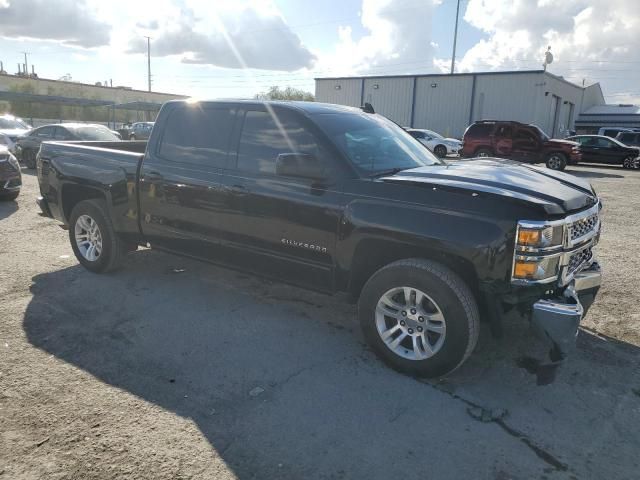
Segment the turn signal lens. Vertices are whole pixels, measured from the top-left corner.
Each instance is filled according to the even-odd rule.
[[[535,278],[538,267],[538,263],[534,262],[516,261],[514,267],[514,277],[521,279],[526,279]]]
[[[540,230],[527,229],[521,228],[518,233],[518,244],[525,246],[536,246],[541,243],[542,231]]]

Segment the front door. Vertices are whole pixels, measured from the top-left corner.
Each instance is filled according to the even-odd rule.
[[[534,163],[540,160],[540,156],[542,148],[540,137],[534,133],[531,129],[519,127],[516,131],[513,137],[512,152],[511,158],[524,162],[530,163]]]
[[[339,167],[332,147],[323,141],[322,136],[306,118],[289,110],[253,107],[245,111],[237,148],[237,159],[232,183],[235,218],[229,224],[244,250],[243,257],[239,258],[245,268],[260,270],[288,282],[322,290],[332,290],[336,239],[339,222],[344,208],[345,198],[340,192],[336,180]],[[328,180],[320,182],[309,179],[279,175],[275,168],[278,154],[301,153],[312,155],[328,171]]]

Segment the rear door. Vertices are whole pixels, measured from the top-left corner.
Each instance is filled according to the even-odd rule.
[[[495,152],[498,157],[503,157],[507,158],[512,155],[513,147],[513,127],[510,125],[500,125],[496,128],[495,137]]]
[[[214,259],[223,253],[213,246],[226,240],[229,222],[228,209],[230,194],[225,173],[237,110],[230,104],[179,104],[174,105],[166,114],[163,129],[158,140],[149,145],[140,173],[140,218],[143,234],[152,245],[189,255]]]
[[[302,115],[287,109],[252,107],[242,113],[242,126],[238,141],[232,185],[234,219],[230,219],[229,225],[245,254],[239,258],[244,268],[259,270],[288,282],[322,290],[332,290],[336,236],[345,201],[338,184],[340,164],[337,154],[311,122]],[[278,155],[285,153],[304,153],[313,155],[325,168],[329,179],[320,182],[308,179],[283,176],[276,174],[276,162]]]

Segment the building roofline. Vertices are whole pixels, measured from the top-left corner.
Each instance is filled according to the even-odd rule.
[[[582,89],[595,85],[599,85],[598,82],[584,87],[573,83],[557,75],[541,69],[523,70],[499,71],[469,72],[451,74],[447,73],[419,74],[382,75],[325,77],[315,77],[314,81],[325,80],[357,80],[376,79],[399,78],[422,78],[445,77],[458,77],[496,75],[532,74],[546,74],[557,80]]]
[[[2,77],[8,77],[21,80],[31,80],[36,81],[40,80],[62,84],[100,88],[113,91],[113,90],[122,91],[151,94],[169,95],[170,96],[188,98],[188,96],[184,95],[164,92],[141,90],[126,87],[122,88],[98,85],[80,82],[61,80],[40,77],[34,78],[11,74],[2,74]]]
[[[323,77],[317,77],[313,80],[345,80],[352,79],[356,80],[369,79],[394,78],[419,78],[459,76],[470,76],[512,74],[521,74],[544,73],[544,70],[539,69],[537,70],[524,70],[485,72],[469,72],[449,74],[449,73],[417,74],[384,75],[358,76]]]

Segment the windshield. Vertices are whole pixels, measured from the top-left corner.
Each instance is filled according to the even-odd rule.
[[[8,118],[0,118],[0,129],[29,129],[30,127],[25,123],[17,119],[12,118]]]
[[[347,157],[360,173],[370,175],[396,169],[408,169],[424,166],[439,165],[443,163],[403,129],[387,119],[379,115],[367,114],[323,114],[313,117],[316,122]]]
[[[431,137],[440,139],[444,138],[443,136],[433,131],[428,130],[424,130],[427,135]]]
[[[541,128],[536,125],[532,125],[540,134],[542,138],[543,141],[547,141],[551,139],[550,138]]]
[[[86,127],[80,127],[74,130],[74,131],[82,140],[86,140],[91,141],[91,140],[100,141],[119,141],[120,139],[113,133],[105,127],[88,126]]]

